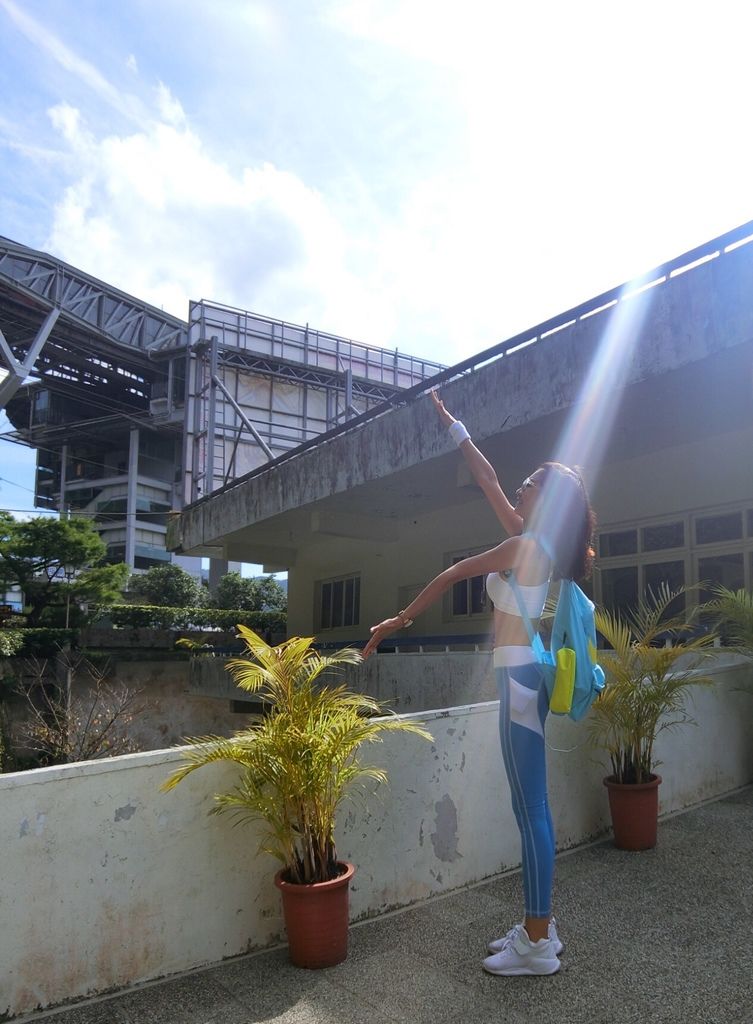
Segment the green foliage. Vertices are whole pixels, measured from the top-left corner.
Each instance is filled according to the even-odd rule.
[[[261,631],[286,632],[286,615],[282,612],[249,612],[202,607],[198,608],[180,608],[146,605],[113,605],[98,607],[94,623],[108,621],[114,626],[122,628],[187,629],[211,629],[234,630],[239,623]]]
[[[238,572],[234,571],[225,574],[219,581],[212,598],[212,604],[221,609],[252,611],[271,610],[285,610],[287,602],[284,590],[273,576],[257,578],[245,578]]]
[[[360,652],[346,648],[326,657],[313,650],[314,639],[294,637],[277,647],[269,646],[253,630],[238,626],[250,658],[231,660],[228,667],[240,689],[259,695],[267,708],[264,716],[229,739],[213,736],[190,741],[197,745],[185,752],[186,764],[173,773],[162,787],[169,791],[194,770],[217,761],[231,761],[241,769],[238,785],[231,791],[215,795],[214,813],[229,812],[240,822],[261,821],[264,826],[260,850],[272,854],[284,864],[288,880],[301,884],[329,880],[338,874],[334,835],[337,812],[345,796],[386,781],[386,771],[362,763],[358,756],[362,745],[380,741],[384,732],[399,731],[410,732],[430,740],[430,734],[420,726],[389,715],[385,706],[369,697],[348,691],[343,685],[323,686],[323,679],[361,661]]]
[[[176,608],[191,608],[200,607],[204,602],[204,590],[187,571],[177,564],[167,564],[163,566],[154,566],[142,575],[132,575],[129,585],[129,594],[146,604]]]
[[[78,631],[74,629],[41,627],[37,628],[26,628],[18,630],[22,643],[17,652],[26,657],[38,656],[42,657],[54,655],[64,647],[75,645],[78,638]]]
[[[0,657],[11,657],[21,650],[24,644],[24,636],[21,630],[4,629],[0,629]]]
[[[601,661],[606,674],[606,687],[594,705],[588,720],[592,743],[609,754],[614,779],[623,784],[648,782],[658,764],[654,756],[654,742],[663,730],[693,721],[685,710],[688,691],[692,686],[713,684],[711,677],[696,674],[698,668],[708,655],[715,639],[715,634],[693,635],[697,626],[682,612],[673,616],[667,615],[672,602],[686,592],[686,588],[671,589],[663,584],[656,595],[651,593],[623,615],[598,608],[595,615],[597,629],[614,650]],[[671,638],[671,646],[665,645],[664,637]]]
[[[66,607],[75,611],[79,604],[112,600],[118,596],[127,577],[125,564],[101,566],[106,548],[90,520],[85,518],[53,519],[41,517],[17,522],[7,513],[0,513],[0,585],[6,590],[17,585],[22,589],[28,609],[27,619],[29,626],[38,626],[43,621],[63,625]],[[71,578],[66,580],[66,571]]]
[[[704,612],[713,614],[727,642],[745,656],[753,660],[753,595],[742,589],[734,591],[720,585],[715,585],[712,589],[717,597],[704,606]]]

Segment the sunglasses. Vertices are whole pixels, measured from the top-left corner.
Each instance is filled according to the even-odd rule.
[[[531,477],[527,477],[522,483],[519,488],[520,491],[537,486],[537,481],[533,480]]]

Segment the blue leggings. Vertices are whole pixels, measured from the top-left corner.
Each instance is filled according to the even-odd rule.
[[[554,830],[547,797],[544,729],[548,708],[548,696],[540,670],[535,663],[495,668],[495,673],[500,698],[499,727],[503,758],[511,792],[513,809],[522,838],[522,867],[526,916],[543,918],[550,916],[555,847]]]

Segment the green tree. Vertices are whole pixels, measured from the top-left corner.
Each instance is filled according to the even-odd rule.
[[[257,578],[244,578],[238,571],[231,571],[224,575],[219,581],[214,593],[212,603],[218,608],[247,611],[282,610],[286,608],[286,592],[272,576]]]
[[[70,610],[75,610],[71,622],[79,618],[78,606],[83,603],[106,603],[119,599],[129,571],[125,564],[101,565],[107,549],[90,520],[82,518],[54,519],[40,517],[18,522],[6,512],[0,512],[0,584],[5,590],[17,585],[23,592],[29,626],[37,626],[43,621],[62,623]]]
[[[145,604],[168,607],[182,608],[199,607],[204,603],[203,589],[190,574],[177,564],[167,564],[163,566],[154,566],[142,575],[132,576],[129,585],[129,595],[138,599]]]

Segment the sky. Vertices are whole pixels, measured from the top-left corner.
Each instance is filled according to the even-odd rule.
[[[0,0],[0,234],[47,252],[185,320],[190,299],[209,299],[451,365],[753,218],[753,136],[749,129],[749,36],[745,6],[736,0],[630,3],[479,0],[224,0]],[[32,508],[32,453],[0,440],[0,508]]]

